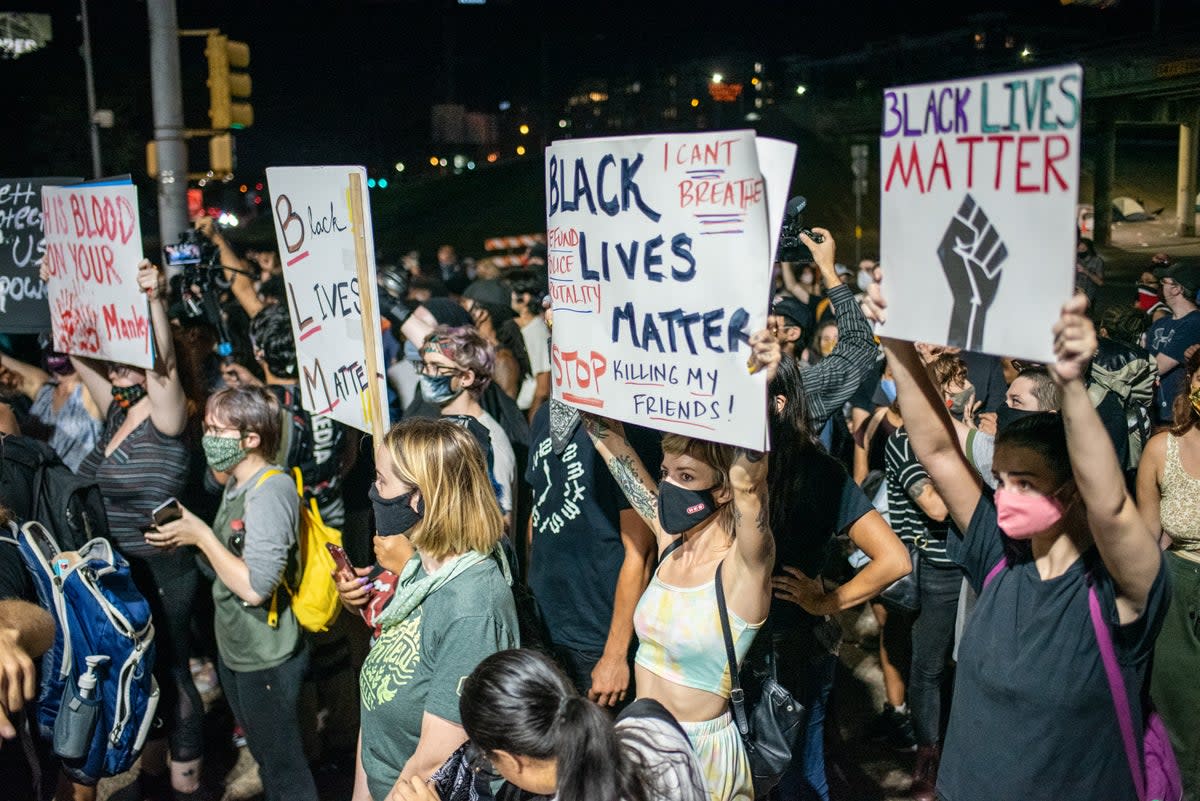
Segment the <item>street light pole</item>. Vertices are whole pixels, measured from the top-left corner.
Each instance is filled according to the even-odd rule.
[[[189,227],[187,212],[187,157],[181,91],[179,39],[175,0],[147,0],[154,129],[158,167],[158,206],[161,244],[173,243]]]
[[[99,179],[102,175],[101,155],[96,112],[96,101],[87,0],[80,0],[80,19],[82,31],[82,44],[81,53],[84,63],[87,101],[89,120],[89,127],[93,177]]]

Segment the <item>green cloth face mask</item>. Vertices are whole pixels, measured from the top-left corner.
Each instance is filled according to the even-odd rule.
[[[203,435],[201,443],[207,462],[212,469],[221,472],[228,472],[245,459],[248,453],[241,443],[241,438],[231,438],[212,435]]]

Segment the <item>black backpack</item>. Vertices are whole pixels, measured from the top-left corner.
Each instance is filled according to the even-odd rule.
[[[95,537],[107,537],[108,529],[102,496],[95,482],[75,475],[48,444],[28,437],[15,435],[0,436],[0,503],[10,509],[19,520],[36,520],[47,528],[64,551],[76,550]]]

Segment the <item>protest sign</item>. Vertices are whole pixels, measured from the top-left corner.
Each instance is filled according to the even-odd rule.
[[[881,257],[890,312],[880,333],[891,337],[957,346],[974,351],[1045,361],[1053,360],[1051,328],[1074,285],[1082,87],[1082,71],[1077,65],[885,90],[880,151],[881,187]]]
[[[554,397],[582,410],[675,433],[761,450],[767,446],[765,376],[748,373],[749,336],[765,326],[770,297],[772,257],[795,154],[794,145],[757,139],[753,130],[560,141],[546,149],[548,260],[547,264],[554,317],[551,373]]]
[[[45,248],[41,207],[41,190],[44,185],[57,186],[79,182],[80,178],[17,178],[0,180],[0,333],[39,333],[51,328],[46,286],[38,276]]]
[[[376,276],[373,239],[365,168],[349,166],[322,167],[278,167],[266,169],[275,228],[291,314],[304,408],[316,415],[325,415],[379,438],[385,433],[387,396],[382,361],[381,323],[376,304]]]
[[[153,366],[153,347],[148,302],[136,283],[138,265],[143,258],[136,188],[126,181],[42,188],[42,214],[50,310],[55,350],[147,368]]]

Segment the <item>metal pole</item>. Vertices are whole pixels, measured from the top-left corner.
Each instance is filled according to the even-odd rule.
[[[187,156],[182,104],[177,14],[174,0],[147,0],[154,128],[159,172],[158,179],[158,205],[161,244],[174,242],[189,226],[187,211]]]
[[[96,118],[96,102],[87,0],[80,0],[80,19],[82,31],[82,44],[81,53],[84,63],[89,125],[90,142],[92,161],[93,177],[99,179],[102,175],[102,168],[98,126]]]

